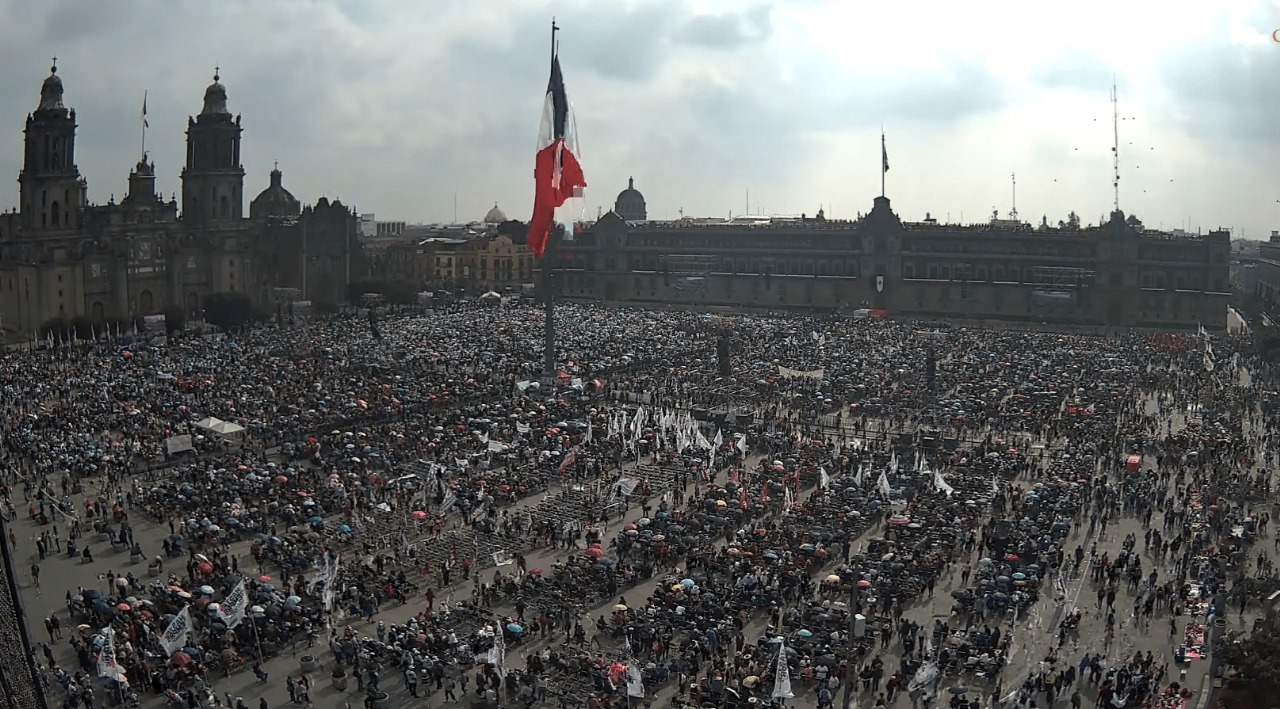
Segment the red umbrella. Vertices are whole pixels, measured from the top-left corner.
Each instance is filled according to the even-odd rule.
[[[273,580],[271,576],[267,575],[263,575],[259,576],[259,581],[268,582],[272,581]]]
[[[175,652],[171,657],[171,663],[177,667],[184,667],[190,664],[192,660],[191,656],[184,652]]]
[[[412,512],[412,518],[419,520],[424,519],[429,515],[424,511],[419,510]]]
[[[203,562],[198,565],[198,568],[201,573],[207,574],[212,572],[213,568],[212,564],[207,562]]]
[[[280,475],[275,478],[275,480],[277,483],[282,485],[288,483],[288,476]]]
[[[306,498],[308,497],[308,493],[304,491],[298,491],[296,495],[300,498]]]
[[[118,610],[123,611],[131,611],[132,607],[127,603],[122,602],[116,606]]]
[[[864,579],[857,582],[857,586],[860,588],[869,588],[871,585],[870,581]]]

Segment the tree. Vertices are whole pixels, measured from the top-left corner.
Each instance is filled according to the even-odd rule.
[[[1274,620],[1262,624],[1246,637],[1238,631],[1233,631],[1224,637],[1219,650],[1221,660],[1235,671],[1228,674],[1228,687],[1262,707],[1274,704],[1273,698],[1280,693],[1280,628]]]
[[[246,294],[235,292],[213,293],[205,299],[205,320],[210,323],[224,330],[235,330],[259,322],[264,319],[262,314],[253,307],[252,303]]]

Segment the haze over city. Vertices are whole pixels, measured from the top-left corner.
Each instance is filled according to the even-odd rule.
[[[1120,206],[1152,227],[1232,228],[1236,237],[1260,238],[1279,225],[1275,174],[1280,44],[1271,39],[1280,17],[1279,2],[1071,3],[1044,7],[1002,2],[973,7],[921,1],[873,7],[838,0],[585,2],[350,1],[201,3],[131,0],[106,5],[66,2],[0,4],[0,174],[18,175],[23,119],[34,108],[54,55],[79,122],[78,163],[94,203],[122,196],[141,147],[143,91],[148,95],[147,150],[157,166],[159,192],[178,192],[186,117],[196,113],[217,65],[228,91],[230,111],[243,116],[246,193],[257,193],[277,160],[290,189],[305,202],[326,194],[386,220],[452,221],[478,218],[496,201],[512,218],[527,219],[533,195],[533,155],[546,82],[550,19],[558,18],[565,82],[576,113],[590,214],[610,204],[632,175],[648,200],[650,219],[694,215],[826,213],[840,219],[868,209],[879,188],[881,126],[889,154],[888,195],[902,217],[979,221],[1011,209],[1010,172],[1017,172],[1017,209],[1024,220],[1057,222],[1074,209],[1089,223],[1111,209],[1112,80],[1119,92]],[[0,195],[0,209],[17,206],[17,185]]]

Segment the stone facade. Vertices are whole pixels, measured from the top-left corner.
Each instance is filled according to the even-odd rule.
[[[1205,235],[1169,234],[1146,230],[1138,220],[1115,211],[1108,222],[1092,228],[1069,223],[1055,227],[995,219],[988,225],[943,225],[929,218],[920,223],[905,223],[891,210],[888,198],[878,197],[871,212],[853,221],[826,220],[820,211],[816,217],[722,221],[629,222],[616,213],[607,214],[577,238],[561,245],[559,294],[566,298],[633,304],[670,304],[698,307],[742,307],[850,312],[862,309],[881,309],[891,316],[1003,321],[1088,327],[1225,328],[1229,286],[1229,234],[1223,230]]]
[[[361,267],[357,215],[336,201],[300,211],[298,201],[282,187],[280,170],[273,171],[269,188],[255,199],[249,219],[244,216],[244,171],[240,161],[241,119],[228,111],[227,93],[217,74],[205,93],[201,114],[188,120],[181,200],[156,193],[156,167],[144,155],[130,173],[127,196],[98,205],[89,203],[87,183],[75,164],[76,113],[63,104],[63,84],[55,67],[42,85],[39,105],[27,119],[18,211],[0,214],[0,328],[22,338],[51,323],[87,319],[96,323],[175,311],[189,318],[201,317],[203,299],[216,292],[241,292],[265,310],[270,306],[274,289],[302,287],[302,242],[321,273],[319,291],[301,297],[346,302],[346,286]],[[298,263],[291,281],[282,263]]]

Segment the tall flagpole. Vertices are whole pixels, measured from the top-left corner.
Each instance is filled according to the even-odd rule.
[[[549,395],[556,379],[556,329],[554,316],[555,312],[555,276],[553,269],[557,243],[557,226],[553,219],[542,261],[542,272],[545,295],[544,320],[544,364],[543,371],[544,385],[548,388],[545,394]],[[553,17],[551,28],[551,70],[554,70],[556,53],[556,36],[559,29]]]
[[[146,133],[148,125],[147,118],[147,102],[148,92],[144,89],[144,101],[142,109],[141,146],[142,160],[146,161]]]
[[[882,126],[882,183],[881,198],[885,197],[886,192],[885,187],[887,171],[887,150],[884,131]]]

